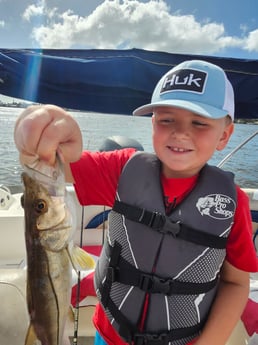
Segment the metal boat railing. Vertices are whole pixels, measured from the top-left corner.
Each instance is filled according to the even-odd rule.
[[[258,133],[258,131],[256,131],[248,137],[242,142],[234,149],[227,155],[218,163],[217,167],[221,168],[230,158],[246,144],[255,137]]]

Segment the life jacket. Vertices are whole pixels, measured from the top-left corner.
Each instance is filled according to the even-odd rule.
[[[112,325],[126,342],[136,345],[148,344],[155,345],[171,344],[182,345],[195,338],[203,327],[216,294],[221,266],[225,258],[226,241],[233,223],[236,206],[236,190],[232,174],[225,172],[218,168],[207,165],[201,170],[197,185],[170,214],[166,216],[160,177],[160,162],[155,155],[141,152],[134,154],[124,167],[120,177],[114,206],[109,215],[109,228],[104,246],[95,271],[95,286],[98,297]],[[143,328],[140,326],[144,314]]]

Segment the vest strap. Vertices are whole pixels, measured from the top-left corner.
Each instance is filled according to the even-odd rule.
[[[117,281],[129,285],[137,286],[144,291],[151,293],[180,294],[197,294],[205,292],[215,286],[217,279],[208,283],[191,283],[175,281],[172,279],[164,279],[152,274],[147,274],[136,269],[121,256],[121,246],[116,240],[113,247],[109,246],[108,250],[110,251],[110,262],[105,281],[99,287],[101,295],[101,302],[104,308],[109,310],[118,324],[120,336],[130,344],[137,345],[167,345],[172,341],[191,336],[195,336],[203,327],[204,323],[199,323],[193,326],[173,329],[168,332],[165,331],[158,334],[151,334],[138,331],[137,323],[133,325],[119,309],[110,297],[110,289],[114,281]]]
[[[101,293],[101,301],[105,309],[110,299],[110,292],[112,285],[115,280],[114,271],[114,267],[117,267],[120,257],[121,250],[121,246],[116,240],[113,248],[107,244],[108,248],[110,252],[110,260],[109,265],[107,268],[107,273],[106,278],[103,285],[102,283],[99,288],[99,289]]]
[[[116,199],[112,210],[122,215],[129,220],[143,224],[159,232],[169,234],[176,238],[191,242],[197,244],[213,248],[222,249],[226,247],[227,238],[221,237],[198,230],[185,225],[181,223],[173,223],[168,217],[161,213],[155,211],[151,211],[132,205],[117,200]]]
[[[166,295],[181,294],[189,295],[205,293],[209,291],[217,285],[218,277],[211,281],[207,282],[200,283],[186,282],[176,280],[169,278],[160,277],[152,273],[146,273],[141,271],[137,269],[129,263],[121,256],[119,261],[118,266],[114,267],[109,266],[108,271],[113,280],[113,282],[116,281],[126,285],[139,287],[143,291],[151,293],[162,293]]]
[[[166,333],[161,333],[157,335],[153,334],[136,333],[134,337],[134,345],[167,345],[171,342],[180,339],[188,337],[195,335],[197,335],[199,331],[203,328],[204,324],[204,321],[203,324],[199,323],[195,325],[187,327],[181,328],[176,328]]]
[[[166,331],[155,334],[140,332],[137,330],[137,326],[132,324],[126,317],[117,307],[113,301],[109,299],[107,306],[116,321],[119,325],[119,330],[118,332],[123,339],[130,344],[137,345],[168,345],[170,342],[185,338],[192,336],[197,336],[205,324],[205,320],[198,324],[187,327],[175,328],[169,331]]]

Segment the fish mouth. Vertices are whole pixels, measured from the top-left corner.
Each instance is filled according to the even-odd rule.
[[[59,176],[64,174],[63,165],[62,161],[59,155],[57,153],[56,155],[56,159],[54,167],[48,164],[44,161],[39,159],[35,159],[31,164],[26,164],[24,167],[30,177],[34,178],[35,173],[37,176],[35,177],[42,176],[49,178],[53,180],[57,180]]]
[[[30,165],[25,165],[24,168],[24,172],[32,179],[34,179],[40,182],[47,183],[53,183],[57,181],[59,176],[62,175],[60,171],[58,166],[53,167],[39,161],[37,165],[34,166]]]
[[[65,176],[62,164],[61,164],[59,158],[56,162],[55,166],[51,166],[44,162],[39,160],[32,165],[25,165],[23,174],[22,172],[22,177],[25,185],[29,186],[31,184],[39,184],[45,188],[51,196],[65,196]]]

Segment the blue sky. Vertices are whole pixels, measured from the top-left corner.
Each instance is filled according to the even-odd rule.
[[[240,58],[248,58],[257,59],[258,53],[258,0],[218,0],[214,1],[200,0],[155,0],[150,1],[130,0],[26,0],[0,0],[0,48],[73,48],[122,49],[137,48],[178,53],[185,53],[210,55]]]

